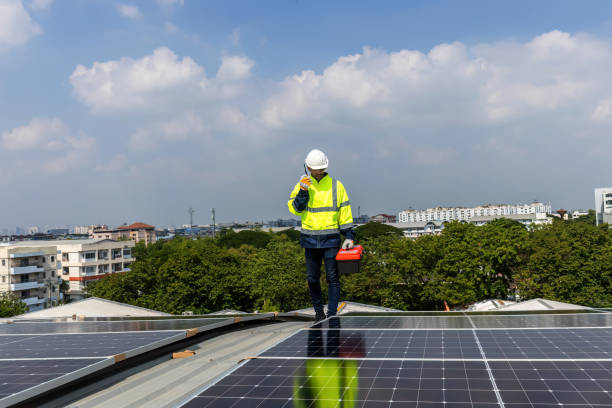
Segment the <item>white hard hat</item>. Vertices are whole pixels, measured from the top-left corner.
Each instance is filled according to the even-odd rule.
[[[315,150],[310,151],[307,156],[305,160],[305,164],[310,168],[314,170],[325,169],[328,167],[328,159],[326,155],[321,151],[317,149],[313,149]]]

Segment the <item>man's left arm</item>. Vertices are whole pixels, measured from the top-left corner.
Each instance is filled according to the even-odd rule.
[[[338,200],[339,212],[338,221],[339,227],[341,234],[345,236],[345,239],[349,240],[354,241],[355,235],[353,228],[353,221],[352,212],[350,204],[348,195],[343,185],[338,181]]]

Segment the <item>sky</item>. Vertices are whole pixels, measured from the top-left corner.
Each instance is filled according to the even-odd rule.
[[[189,223],[188,207],[195,208],[194,223],[210,224],[210,208],[215,207],[218,222],[291,218],[286,205],[290,191],[303,173],[303,158],[315,147],[329,155],[329,174],[345,184],[355,214],[397,213],[403,209],[506,203],[550,202],[554,209],[594,208],[594,188],[612,186],[612,2],[608,1],[350,1],[235,1],[157,0],[135,1],[91,0],[0,0],[0,188],[3,192],[0,228],[130,223],[140,221],[161,227]]]

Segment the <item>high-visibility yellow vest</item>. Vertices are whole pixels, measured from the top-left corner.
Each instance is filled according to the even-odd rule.
[[[300,191],[300,183],[297,183],[290,195],[288,206],[290,212],[301,217],[301,225],[302,233],[308,235],[325,235],[337,233],[339,234],[341,229],[351,228],[353,225],[353,218],[348,195],[343,185],[340,181],[332,179],[329,175],[325,175],[319,182],[311,176],[312,185],[309,188],[309,198],[307,207],[302,211],[298,211],[294,204],[294,199]]]
[[[359,384],[358,377],[358,360],[323,359],[308,359],[305,363],[305,376],[294,376],[294,392],[293,399],[295,408],[355,408],[358,397]]]

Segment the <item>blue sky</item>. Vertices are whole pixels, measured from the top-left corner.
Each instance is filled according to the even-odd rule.
[[[69,225],[142,221],[158,225],[180,225],[188,221],[187,207],[195,207],[197,223],[209,223],[209,208],[215,206],[220,221],[289,218],[284,199],[299,176],[302,159],[311,148],[320,148],[330,155],[330,173],[344,181],[354,206],[369,214],[412,208],[508,202],[550,201],[555,208],[593,207],[593,187],[608,185],[612,165],[606,153],[612,145],[612,90],[608,73],[612,71],[612,5],[609,1],[569,2],[413,1],[409,2],[341,1],[276,1],[210,2],[206,1],[0,0],[0,115],[0,185],[8,198],[0,215],[0,228],[36,225]]]

